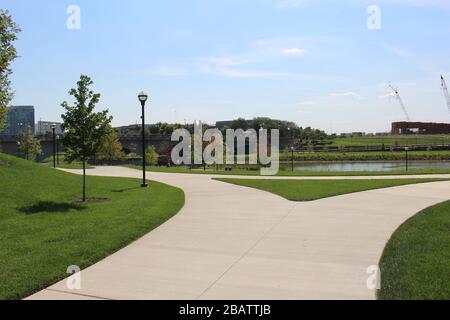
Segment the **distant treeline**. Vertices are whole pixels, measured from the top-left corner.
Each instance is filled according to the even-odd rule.
[[[227,129],[242,129],[244,130],[253,129],[257,131],[261,129],[278,129],[280,132],[280,138],[285,139],[292,138],[294,145],[303,144],[324,144],[330,139],[336,138],[333,136],[328,136],[324,131],[308,127],[304,128],[299,126],[293,122],[260,117],[249,121],[241,118],[235,120],[228,126],[221,128],[221,130],[224,135]],[[156,124],[146,126],[146,135],[171,135],[174,130],[183,128],[193,133],[194,129],[194,124],[180,124],[158,123]],[[140,126],[118,128],[120,136],[136,136],[140,134]],[[215,126],[207,124],[202,124],[205,129],[215,128]]]

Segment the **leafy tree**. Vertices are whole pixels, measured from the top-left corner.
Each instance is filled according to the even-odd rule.
[[[61,106],[67,111],[62,116],[63,122],[62,127],[64,131],[63,143],[66,149],[66,160],[70,163],[79,159],[83,164],[83,202],[86,202],[86,161],[94,157],[97,153],[102,145],[103,139],[111,130],[111,122],[112,118],[108,114],[108,109],[101,112],[94,112],[94,108],[100,99],[100,94],[95,94],[89,87],[94,83],[89,76],[81,75],[80,79],[77,83],[77,88],[70,89],[69,95],[73,96],[75,100],[74,106],[70,106],[65,100]]]
[[[34,135],[29,125],[19,138],[19,150],[20,150],[22,154],[24,154],[26,159],[32,161],[34,161],[38,155],[42,154],[42,150],[41,147],[40,142]]]
[[[145,158],[147,163],[151,165],[155,165],[158,164],[159,156],[159,155],[156,151],[156,150],[155,146],[151,145],[147,148]]]
[[[10,86],[11,83],[9,77],[12,73],[10,66],[11,62],[18,57],[16,49],[12,43],[17,39],[17,35],[21,30],[13,20],[8,11],[0,9],[0,130],[4,127],[6,120],[7,108],[13,97],[13,93]]]
[[[125,155],[123,151],[123,147],[119,140],[118,134],[116,130],[110,128],[109,133],[105,135],[102,139],[100,147],[97,156],[98,158],[110,161],[115,160],[119,160],[124,159]]]
[[[234,120],[231,125],[231,128],[235,130],[238,129],[247,130],[249,127],[248,121],[242,118],[237,118],[239,119]]]
[[[130,152],[130,153],[134,153],[136,154],[138,149],[138,145],[135,143],[133,142],[129,144],[129,148],[128,148]]]

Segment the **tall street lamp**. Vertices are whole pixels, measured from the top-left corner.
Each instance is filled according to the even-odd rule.
[[[409,159],[408,155],[409,147],[405,147],[406,159],[406,171],[409,171]]]
[[[23,128],[24,124],[22,123],[17,123],[17,135],[23,134]]]
[[[55,133],[56,128],[56,124],[52,124],[51,126],[53,137],[53,167],[56,168],[56,131]]]
[[[21,146],[21,142],[19,141],[17,141],[17,154],[19,158],[21,157],[20,146]]]
[[[294,138],[293,132],[289,126],[287,129],[289,133],[291,140],[291,157],[292,167],[292,171],[294,171],[294,145],[295,147]]]
[[[292,146],[291,149],[291,158],[292,172],[296,171],[294,169],[294,146]]]
[[[56,137],[56,159],[57,165],[58,167],[60,163],[59,162],[59,141],[60,137],[58,134]]]
[[[148,95],[144,92],[140,92],[138,96],[139,101],[141,102],[142,110],[142,117],[141,115],[142,123],[142,162],[143,178],[143,182],[141,186],[143,188],[149,187],[148,186],[146,179],[146,172],[145,141],[145,106],[146,102],[148,99]]]

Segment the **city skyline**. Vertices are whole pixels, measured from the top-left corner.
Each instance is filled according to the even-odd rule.
[[[449,122],[450,118],[440,86],[440,75],[450,79],[450,46],[443,41],[450,34],[450,7],[446,1],[378,1],[381,17],[379,31],[367,28],[369,2],[364,0],[332,1],[265,0],[217,2],[197,1],[188,4],[180,1],[160,2],[134,1],[127,3],[116,1],[77,1],[81,16],[81,29],[71,30],[67,28],[69,2],[42,1],[38,3],[6,0],[2,6],[9,10],[23,30],[16,44],[21,57],[14,62],[12,82],[16,95],[11,105],[33,104],[37,107],[36,118],[60,122],[61,102],[69,99],[68,90],[74,86],[81,72],[93,77],[95,91],[103,94],[99,108],[108,108],[114,117],[113,126],[119,126],[139,123],[139,104],[136,93],[145,89],[151,96],[147,123],[166,122],[192,123],[196,119],[210,124],[218,121],[261,116],[293,121],[304,127],[308,126],[334,133],[361,131],[368,132],[390,131],[391,122],[404,120],[403,112],[388,87],[390,80],[398,88],[413,121],[432,122]]]

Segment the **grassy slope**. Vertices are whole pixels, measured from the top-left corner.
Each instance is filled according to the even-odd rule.
[[[328,197],[363,191],[412,184],[439,181],[443,181],[438,179],[417,179],[387,180],[271,180],[267,179],[263,180],[249,179],[230,179],[217,179],[216,180],[266,191],[273,193],[292,201],[310,201]]]
[[[353,172],[333,171],[302,171],[280,170],[277,176],[380,176],[403,175],[416,175],[439,174],[450,174],[450,170],[440,170],[437,169],[433,170],[411,170],[407,172],[405,170],[395,171],[357,171]],[[169,168],[152,166],[153,167],[147,167],[148,171],[154,172],[173,173],[198,174],[224,175],[237,176],[260,176],[260,171],[237,169],[232,170],[234,171],[216,170],[209,168],[205,171],[202,169],[197,169],[191,170],[186,167],[173,167]],[[127,165],[126,167],[142,170],[140,166]]]
[[[184,203],[184,193],[176,188],[154,182],[150,183],[150,189],[139,189],[139,181],[132,179],[88,177],[88,196],[110,198],[109,202],[91,204],[80,206],[74,204],[73,199],[80,196],[81,188],[81,177],[57,171],[52,169],[0,154],[0,195],[2,206],[0,213],[0,299],[13,299],[22,298],[67,276],[65,271],[69,265],[76,265],[85,268],[128,244],[158,226],[178,212]]]
[[[69,169],[82,169],[83,167],[82,162],[76,161],[69,163],[64,160],[64,155],[60,155],[59,158],[59,165],[57,165],[58,168]],[[53,167],[53,157],[51,156],[43,160],[41,164],[46,165],[50,167]],[[92,169],[93,167],[87,164],[85,169]]]
[[[332,141],[332,146],[365,146],[380,145],[384,144],[387,146],[391,146],[396,144],[401,145],[414,145],[437,144],[450,144],[450,135],[407,135],[403,136],[384,136],[364,137],[342,138],[338,138]]]
[[[380,264],[382,279],[382,288],[379,294],[379,299],[400,299],[404,300],[441,299],[446,300],[450,299],[450,202],[446,202],[427,209],[410,219],[397,230],[390,240],[383,254]]]

